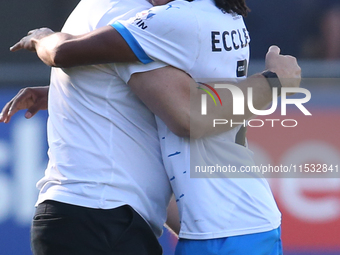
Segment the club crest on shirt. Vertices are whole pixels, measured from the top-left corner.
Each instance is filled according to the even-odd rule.
[[[137,14],[135,19],[133,23],[137,26],[144,30],[145,29],[147,28],[147,25],[145,25],[145,21],[152,19],[156,14],[151,12],[153,11],[151,10],[145,10],[147,11],[143,11]]]

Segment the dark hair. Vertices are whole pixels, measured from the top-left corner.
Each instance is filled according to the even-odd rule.
[[[250,10],[247,5],[246,6],[245,0],[214,0],[216,7],[217,7],[228,13],[234,12],[245,17],[247,16],[247,14]],[[195,1],[193,0],[186,0],[190,2]]]

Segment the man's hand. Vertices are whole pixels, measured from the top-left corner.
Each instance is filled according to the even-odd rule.
[[[280,55],[280,48],[276,46],[271,46],[268,51],[266,58],[266,69],[276,73],[281,81],[282,87],[299,87],[301,80],[301,69],[298,64],[296,58],[288,55]]]
[[[37,29],[29,31],[27,36],[24,37],[18,42],[9,49],[13,52],[23,49],[25,49],[34,52],[36,51],[36,43],[41,39],[54,33],[55,32],[48,28],[39,28],[41,29]]]
[[[28,109],[26,113],[25,112],[25,117],[28,119],[32,117],[40,110],[46,110],[48,107],[48,96],[49,86],[42,87],[31,87],[25,88],[20,90],[17,95],[8,102],[2,110],[0,117],[0,122],[8,123],[13,115],[20,110],[24,109]]]

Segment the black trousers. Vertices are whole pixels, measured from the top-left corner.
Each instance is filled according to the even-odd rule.
[[[142,217],[129,206],[125,205],[118,208],[105,210],[82,207],[49,200],[42,203],[37,207],[33,221],[31,231],[31,242],[32,250],[34,255],[162,255],[162,249],[157,239],[149,226]]]

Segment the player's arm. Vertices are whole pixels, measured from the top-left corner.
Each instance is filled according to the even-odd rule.
[[[223,100],[223,106],[207,106],[209,113],[204,119],[201,115],[201,99],[202,91],[197,89],[198,85],[184,73],[180,72],[177,68],[189,74],[196,61],[199,50],[199,27],[195,20],[195,16],[188,6],[177,6],[173,8],[161,7],[153,10],[151,14],[157,14],[148,19],[143,19],[145,30],[139,26],[140,22],[135,23],[123,22],[116,28],[120,31],[129,31],[139,43],[144,51],[151,57],[166,63],[174,67],[167,67],[147,72],[139,71],[134,71],[130,79],[125,79],[134,91],[149,108],[153,112],[162,119],[172,132],[180,136],[189,136],[197,138],[227,131],[231,129],[230,125],[219,125],[215,129],[212,124],[214,119],[232,119],[236,122],[251,118],[253,114],[245,106],[245,116],[233,116],[233,102],[232,95],[229,90],[219,90],[220,96]],[[267,56],[267,69],[277,73],[280,78],[296,78],[296,82],[288,83],[281,79],[284,87],[299,86],[300,80],[300,70],[294,57],[279,55],[279,47],[272,47]],[[271,89],[267,81],[260,73],[251,77],[237,85],[246,96],[248,87],[252,87],[254,91],[253,104],[256,109],[261,109],[270,103],[272,99]],[[194,42],[189,47],[187,42]],[[187,26],[180,26],[181,22]],[[213,102],[207,99],[208,104]],[[182,10],[186,10],[185,15]]]
[[[209,112],[210,113],[203,118],[201,114],[201,96],[204,92],[196,87],[199,85],[191,79],[187,74],[173,67],[166,67],[146,72],[134,73],[128,82],[134,92],[149,108],[153,112],[162,119],[172,132],[179,136],[189,136],[195,138],[224,132],[234,128],[229,125],[218,125],[214,128],[212,124],[214,119],[233,119],[234,122],[241,122],[245,119],[249,119],[254,116],[245,105],[245,115],[233,115],[233,97],[229,90],[221,89],[218,92],[223,101],[223,106],[215,106],[212,100],[207,100]],[[276,73],[280,79],[283,87],[299,87],[301,78],[301,70],[297,63],[296,59],[290,56],[286,56],[280,55],[280,51],[278,47],[274,46],[269,49],[266,58],[266,70],[270,70]],[[268,105],[272,99],[272,91],[266,79],[262,74],[258,73],[237,84],[237,87],[241,89],[245,96],[249,86],[253,88],[253,104],[256,109],[262,109]]]
[[[72,67],[82,65],[87,65],[120,62],[132,62],[139,61],[145,64],[153,61],[152,54],[148,54],[149,50],[153,51],[155,56],[159,56],[165,53],[169,56],[167,63],[176,67],[189,69],[196,55],[197,44],[188,47],[187,43],[197,39],[198,24],[192,13],[183,11],[179,8],[169,8],[169,6],[161,6],[153,8],[143,16],[141,21],[146,24],[142,26],[138,25],[140,18],[138,15],[133,19],[126,21],[120,21],[85,34],[76,36],[69,34],[60,32],[56,33],[47,28],[32,30],[27,36],[23,38],[10,49],[12,51],[23,49],[36,52],[38,56],[45,64],[55,67]],[[181,40],[181,44],[172,44],[174,38]],[[185,22],[185,26],[179,24]],[[149,14],[151,18],[148,20]]]
[[[51,30],[46,28],[38,29],[30,31],[27,36],[23,38],[10,49],[13,52],[18,50],[25,49],[31,51],[36,52],[39,58],[46,64],[53,67],[72,67],[82,65],[100,64],[104,63],[121,62],[133,62],[139,60],[131,49],[127,42],[123,38],[112,26],[106,26],[83,35],[76,36],[61,32],[55,33]]]

